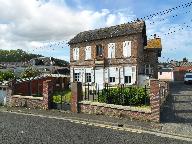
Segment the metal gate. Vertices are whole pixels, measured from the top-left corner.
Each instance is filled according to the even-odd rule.
[[[6,97],[7,93],[6,88],[1,88],[0,86],[0,105],[6,105]]]
[[[53,94],[50,101],[51,101],[51,109],[55,109],[69,111],[71,110],[71,104],[70,99],[71,99],[68,93],[68,95],[65,93],[67,93],[71,90],[65,90],[63,91],[57,92]]]

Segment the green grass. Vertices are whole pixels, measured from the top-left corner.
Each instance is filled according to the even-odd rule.
[[[57,91],[53,93],[53,102],[56,103],[61,103],[61,99],[62,99],[62,103],[65,102],[70,103],[71,101],[71,91],[72,90],[68,89],[64,91]]]

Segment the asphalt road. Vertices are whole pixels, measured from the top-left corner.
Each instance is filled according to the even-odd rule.
[[[98,127],[79,124],[73,123],[68,121],[48,118],[21,115],[10,113],[4,113],[0,112],[0,143],[3,144],[48,144],[46,143],[53,144],[105,144],[109,143],[114,144],[132,144],[132,143],[136,144],[140,143],[143,144],[147,143],[148,144],[177,144],[190,143],[190,142],[173,139],[167,138],[162,137],[143,133],[141,134],[130,132],[121,131],[110,129]]]

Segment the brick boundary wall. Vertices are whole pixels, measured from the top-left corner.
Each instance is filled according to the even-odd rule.
[[[9,96],[10,100],[8,106],[15,107],[20,107],[35,108],[46,109],[50,109],[51,96],[53,91],[53,86],[52,81],[48,80],[43,82],[43,97],[24,96],[17,95],[13,95]]]
[[[72,99],[71,108],[73,112],[78,112],[90,114],[99,114],[117,117],[123,117],[137,119],[147,121],[160,122],[160,106],[159,87],[159,81],[157,80],[150,80],[150,103],[151,109],[148,111],[141,111],[138,109],[125,109],[128,107],[119,106],[121,107],[111,107],[111,105],[109,104],[102,105],[87,103],[82,102],[82,97],[83,99],[82,93],[78,93],[77,91],[78,89],[82,89],[82,85],[81,85],[77,83],[72,83]]]

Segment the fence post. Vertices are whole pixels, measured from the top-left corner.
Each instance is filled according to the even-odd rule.
[[[150,80],[150,98],[151,114],[151,120],[155,122],[160,122],[160,100],[159,89],[160,91],[159,84],[159,80],[157,80],[153,79],[155,80]]]
[[[73,82],[71,86],[72,93],[71,106],[71,111],[75,113],[81,112],[80,111],[80,107],[79,102],[83,100],[82,89],[82,83],[78,82]]]

